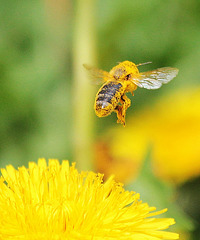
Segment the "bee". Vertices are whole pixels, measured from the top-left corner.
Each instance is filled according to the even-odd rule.
[[[137,88],[137,87],[149,89],[157,89],[170,81],[177,75],[179,70],[177,68],[165,67],[156,69],[152,71],[143,72],[139,73],[138,66],[146,64],[146,63],[136,65],[135,63],[128,61],[123,61],[111,69],[110,72],[105,71],[95,68],[89,66],[85,64],[83,65],[86,69],[90,71],[91,76],[96,79],[100,79],[101,81],[105,82],[98,91],[96,95],[94,107],[96,115],[99,117],[105,117],[109,115],[113,112],[117,112],[117,123],[122,123],[125,127],[125,117],[127,109],[131,106],[131,101],[126,95],[129,91],[134,97],[134,92]]]

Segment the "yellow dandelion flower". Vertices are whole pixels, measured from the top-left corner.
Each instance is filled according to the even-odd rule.
[[[102,181],[103,175],[90,172],[84,172],[78,173],[73,163],[70,167],[68,161],[63,161],[61,165],[58,160],[49,160],[48,166],[45,159],[39,159],[38,164],[31,162],[29,164],[29,168],[21,167],[16,170],[10,165],[5,169],[1,169],[2,175],[0,181],[0,239],[19,239],[38,240],[43,239],[47,240],[78,239],[124,239],[145,240],[178,239],[178,234],[165,231],[161,231],[174,224],[174,219],[170,218],[156,218],[153,217],[166,211],[164,210],[155,212],[155,207],[149,207],[147,203],[142,203],[139,199],[139,195],[133,192],[125,191],[121,184],[115,182],[111,176],[104,184]]]

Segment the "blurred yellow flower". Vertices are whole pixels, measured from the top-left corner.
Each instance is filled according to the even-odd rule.
[[[151,156],[155,173],[162,178],[172,182],[179,183],[183,182],[193,177],[200,175],[200,88],[193,89],[181,90],[166,97],[166,96],[157,103],[157,105],[148,110],[144,110],[127,121],[126,129],[117,127],[113,128],[109,133],[109,137],[104,136],[104,146],[106,146],[106,152],[102,145],[102,141],[98,143],[97,154],[97,167],[100,172],[104,172],[110,174],[110,172],[114,173],[118,181],[124,181],[136,175],[140,166],[146,155],[150,146],[152,149]],[[99,157],[98,158],[99,152],[109,163],[107,170],[103,167]],[[126,172],[125,167],[128,164],[130,166]]]
[[[84,172],[78,173],[73,163],[70,167],[68,161],[63,161],[61,165],[58,160],[49,160],[48,167],[45,159],[39,159],[38,164],[31,162],[29,164],[29,168],[21,167],[16,170],[10,165],[5,169],[1,169],[2,175],[0,181],[0,239],[11,239],[38,240],[43,239],[47,240],[78,239],[124,239],[145,240],[178,239],[178,234],[160,230],[166,229],[174,223],[174,219],[170,218],[155,218],[155,216],[166,211],[166,209],[154,213],[155,207],[149,207],[147,203],[142,203],[139,199],[139,195],[133,192],[125,191],[121,184],[115,182],[112,177],[102,184],[103,175],[90,172]]]

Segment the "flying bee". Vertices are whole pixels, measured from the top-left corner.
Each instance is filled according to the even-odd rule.
[[[130,107],[131,103],[130,99],[126,95],[127,92],[131,92],[133,96],[135,90],[139,87],[149,89],[157,89],[170,81],[177,75],[179,70],[177,68],[165,67],[156,69],[152,71],[143,72],[139,73],[138,66],[143,65],[142,63],[137,65],[132,62],[128,61],[123,61],[116,66],[111,69],[110,72],[105,71],[91,67],[85,64],[84,65],[85,68],[90,71],[91,76],[104,82],[105,82],[99,90],[96,95],[95,104],[94,103],[95,112],[98,117],[105,117],[111,114],[113,111],[117,113],[117,122],[123,124],[125,127],[125,120],[126,110]]]

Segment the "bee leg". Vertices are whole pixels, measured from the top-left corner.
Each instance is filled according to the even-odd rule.
[[[118,117],[117,123],[120,123],[124,125],[125,127],[125,118],[123,116],[123,106],[119,105],[117,105],[114,111],[117,113],[117,119]]]
[[[122,108],[122,115],[124,118],[125,121],[126,109],[127,111],[128,107],[130,107],[131,103],[130,99],[124,94],[123,96],[122,94],[121,101],[120,101],[122,105],[123,110]]]
[[[121,105],[117,105],[116,109],[115,107],[115,111],[117,114],[117,119],[118,117],[117,123],[120,123],[124,125],[125,127],[125,117],[127,108],[131,105],[131,102],[129,98],[125,95],[123,95],[120,100]]]

